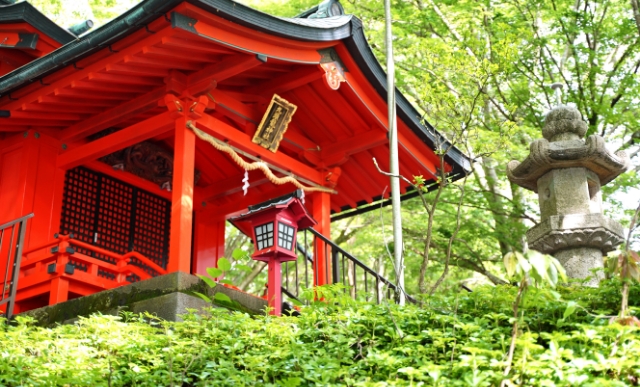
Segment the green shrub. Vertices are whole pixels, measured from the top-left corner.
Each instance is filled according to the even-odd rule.
[[[36,327],[27,319],[18,317],[17,324],[0,329],[0,386],[345,386],[495,386],[500,385],[511,334],[512,304],[517,288],[506,287],[486,288],[456,296],[431,298],[424,306],[376,306],[362,303],[326,304],[304,308],[300,317],[254,316],[212,308],[207,316],[188,314],[184,322],[172,323],[156,320],[146,323],[151,316],[92,316],[77,323],[49,329]],[[562,301],[550,291],[530,289],[522,304],[523,320],[510,378],[513,385],[542,386],[615,386],[636,385],[640,376],[640,345],[637,328],[613,324],[604,315],[616,315],[620,299],[620,283],[604,282],[600,289],[561,289]],[[631,288],[632,311],[637,311],[640,287]],[[564,319],[568,300],[576,302],[576,310]]]

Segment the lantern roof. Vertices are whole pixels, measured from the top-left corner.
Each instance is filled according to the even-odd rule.
[[[274,209],[288,209],[294,215],[299,230],[303,230],[313,226],[317,223],[309,213],[302,202],[304,198],[304,194],[302,190],[297,190],[289,194],[285,195],[254,205],[248,207],[248,212],[232,218],[228,220],[231,223],[247,236],[251,236],[252,225],[251,220],[260,215]]]

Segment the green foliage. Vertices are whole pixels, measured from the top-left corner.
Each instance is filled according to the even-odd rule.
[[[517,252],[511,252],[505,255],[504,260],[505,268],[509,277],[514,277],[521,281],[529,276],[536,281],[536,284],[546,285],[555,288],[558,283],[558,279],[563,280],[561,281],[566,283],[567,279],[565,271],[561,264],[553,257],[549,255],[540,253],[533,250],[529,250],[524,254]]]
[[[488,386],[500,384],[511,327],[510,312],[517,289],[511,286],[481,287],[477,291],[453,296],[435,296],[423,307],[378,306],[352,302],[338,306],[328,303],[303,308],[300,317],[251,316],[212,308],[206,315],[188,314],[183,322],[173,323],[161,321],[151,316],[125,313],[120,317],[99,315],[50,329],[35,327],[29,319],[18,316],[16,324],[0,328],[0,385],[7,386],[378,386],[386,385],[405,386]],[[524,315],[510,379],[514,385],[564,386],[589,385],[616,386],[633,385],[640,376],[640,343],[637,339],[638,328],[609,323],[604,315],[615,314],[620,300],[620,281],[605,281],[601,289],[558,288],[563,297],[576,303],[575,313],[565,316],[566,305],[547,290],[532,288],[522,304]],[[630,298],[633,312],[637,312],[640,300],[640,286],[632,286]]]
[[[504,166],[511,159],[521,160],[528,154],[530,141],[541,136],[544,114],[557,103],[550,84],[558,82],[564,85],[562,103],[575,105],[589,124],[589,133],[604,136],[612,150],[627,150],[637,165],[640,116],[635,114],[636,96],[640,90],[638,58],[640,42],[631,2],[604,2],[564,0],[508,1],[465,0],[401,1],[392,1],[393,27],[397,85],[432,125],[477,161],[473,174],[466,183],[461,226],[452,248],[450,279],[439,289],[454,290],[458,281],[472,276],[469,270],[482,274],[493,283],[503,283],[500,261],[507,252],[523,250],[524,233],[538,218],[537,196],[508,183]],[[444,269],[448,239],[456,225],[458,190],[446,188],[438,200],[430,246],[426,246],[426,212],[418,200],[403,204],[403,219],[407,288],[410,293],[417,294],[419,277],[425,275],[428,283],[433,284]],[[391,267],[386,250],[391,223],[386,209],[356,222],[359,229],[357,237],[344,248],[389,275]],[[374,53],[382,64],[386,63],[383,8],[378,0],[342,0],[345,10],[362,19],[364,31]],[[640,183],[638,171],[631,171],[602,188],[608,214],[627,224],[631,214],[625,201]],[[245,0],[252,6],[280,16],[291,16],[321,1]],[[353,224],[342,222],[335,225],[336,233],[354,229]],[[419,271],[426,249],[430,249],[428,271]],[[427,171],[415,170],[411,175],[433,178]],[[434,192],[426,197],[430,204],[436,201]]]
[[[142,0],[74,0],[71,6],[68,0],[29,0],[27,1],[48,17],[64,28],[67,28],[73,25],[89,19],[93,21],[95,29],[123,13],[141,1]]]

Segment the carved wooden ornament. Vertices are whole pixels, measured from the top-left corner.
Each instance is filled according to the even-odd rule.
[[[274,94],[268,108],[261,121],[252,141],[275,153],[283,136],[286,131],[294,113],[296,112],[297,106]]]
[[[340,62],[336,61],[331,61],[333,62],[321,63],[320,66],[324,69],[325,73],[323,77],[326,85],[332,90],[338,90],[341,83],[346,81],[343,69]]]

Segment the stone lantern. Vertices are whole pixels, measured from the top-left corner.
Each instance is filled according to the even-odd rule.
[[[567,106],[557,106],[547,114],[542,132],[544,138],[533,141],[530,146],[530,154],[522,163],[513,160],[507,164],[507,174],[510,181],[522,187],[538,193],[541,216],[540,223],[526,232],[530,248],[556,257],[571,278],[583,279],[589,277],[588,286],[596,286],[603,277],[603,254],[613,250],[623,242],[623,229],[619,223],[603,216],[601,186],[607,184],[627,169],[630,163],[625,152],[612,153],[606,149],[603,138],[594,134],[583,140],[587,127],[578,110]]]
[[[296,247],[296,239],[297,231],[306,229],[317,223],[309,214],[301,201],[303,192],[298,190],[291,194],[276,198],[250,207],[248,212],[228,220],[242,232],[253,239],[255,251],[252,255],[252,259],[268,262],[268,280],[267,299],[272,315],[281,315],[282,304],[281,277],[281,263],[284,262],[297,260]]]

